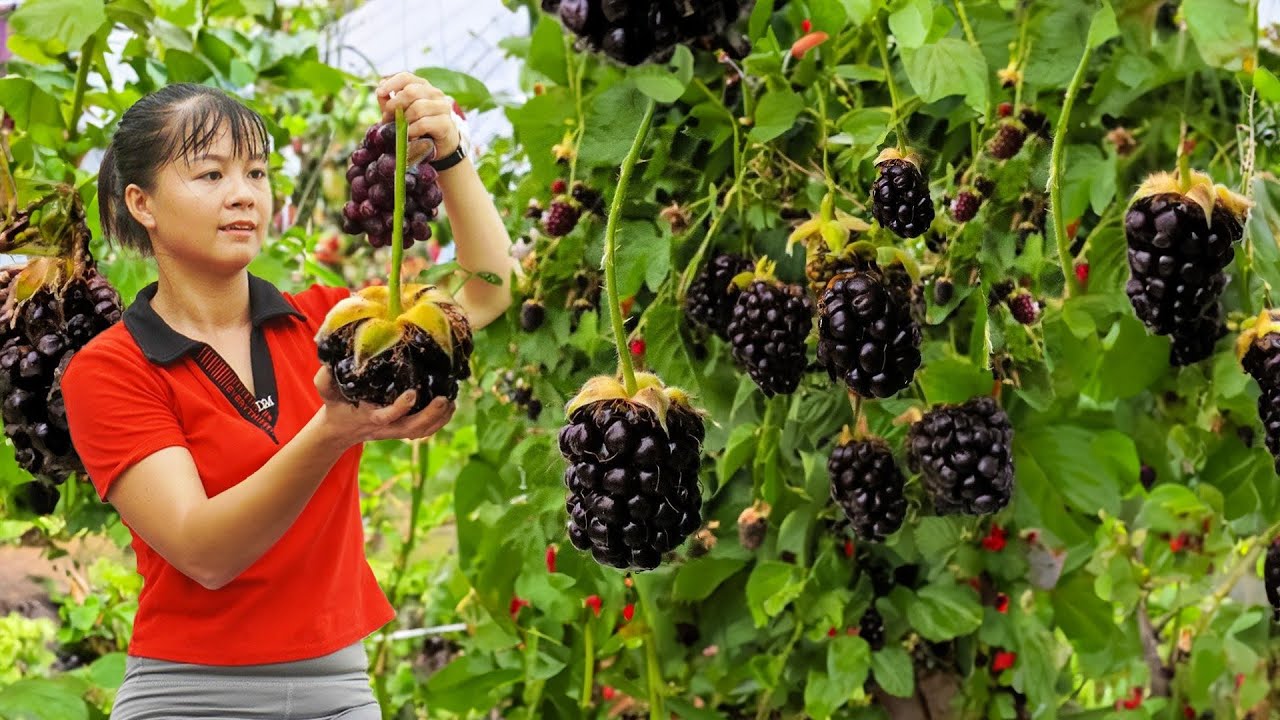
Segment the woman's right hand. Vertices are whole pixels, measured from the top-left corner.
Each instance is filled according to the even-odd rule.
[[[322,365],[315,377],[315,384],[324,405],[321,409],[324,424],[331,434],[349,446],[368,441],[387,439],[421,439],[433,435],[450,421],[457,405],[443,397],[438,397],[417,413],[408,414],[416,400],[416,391],[406,391],[390,405],[382,407],[363,402],[354,405],[339,394],[329,367]]]

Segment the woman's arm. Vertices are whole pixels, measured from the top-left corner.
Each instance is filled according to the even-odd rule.
[[[321,368],[315,380],[325,403],[301,431],[254,473],[215,497],[207,497],[189,450],[174,446],[157,451],[131,466],[112,484],[106,499],[116,508],[123,520],[170,564],[205,587],[216,590],[235,579],[275,545],[300,514],[340,456],[354,444],[374,439],[426,437],[438,431],[452,416],[454,404],[440,397],[416,414],[406,415],[415,400],[406,393],[391,405],[381,409],[363,403],[354,407],[336,394],[328,368]]]
[[[502,279],[502,285],[494,285],[478,277],[470,277],[456,296],[474,330],[481,328],[503,314],[512,302],[511,276],[520,272],[519,264],[510,256],[511,240],[491,197],[469,157],[438,175],[446,211],[457,247],[457,261],[462,268],[473,273],[490,272]],[[453,117],[453,101],[425,80],[411,73],[402,72],[383,80],[375,92],[385,121],[393,121],[396,109],[403,108],[408,126],[408,140],[415,144],[429,136],[434,143],[439,157],[450,155],[458,146],[461,139]]]

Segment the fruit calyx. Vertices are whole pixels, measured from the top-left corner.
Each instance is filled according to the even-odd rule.
[[[1212,223],[1212,217],[1215,206],[1219,205],[1238,221],[1242,221],[1252,204],[1250,200],[1220,184],[1215,185],[1207,174],[1197,171],[1191,171],[1189,183],[1185,189],[1181,186],[1177,173],[1162,171],[1149,175],[1142,183],[1133,196],[1132,201],[1159,194],[1168,193],[1183,195],[1202,209],[1205,215],[1206,223]]]
[[[1241,326],[1241,331],[1237,339],[1236,348],[1237,359],[1242,359],[1254,343],[1271,333],[1280,333],[1280,309],[1264,309],[1256,317],[1245,320]]]
[[[579,391],[565,406],[565,416],[572,416],[577,409],[589,404],[602,401],[621,401],[635,404],[647,408],[653,412],[664,432],[670,432],[667,423],[667,415],[672,405],[679,405],[701,417],[706,417],[706,412],[692,405],[689,394],[678,387],[667,387],[658,376],[652,373],[639,372],[635,374],[637,389],[634,395],[628,394],[625,386],[619,378],[607,375],[596,376],[587,380]]]
[[[327,315],[316,336],[317,344],[322,344],[327,337],[348,326],[356,325],[352,344],[355,352],[354,361],[358,372],[370,359],[391,349],[401,342],[412,327],[424,332],[447,354],[452,357],[455,345],[463,343],[469,332],[465,319],[453,298],[445,291],[433,285],[407,284],[400,289],[400,304],[403,310],[392,317],[390,288],[383,285],[370,286],[339,302]]]

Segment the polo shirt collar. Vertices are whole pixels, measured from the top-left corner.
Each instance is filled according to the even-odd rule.
[[[152,308],[151,303],[158,288],[158,283],[154,282],[139,291],[134,300],[123,314],[123,323],[149,361],[158,364],[168,364],[199,348],[203,347],[204,343],[187,337],[171,328]],[[255,328],[274,318],[291,315],[300,319],[305,319],[304,315],[292,307],[274,285],[249,273],[248,277],[251,320]]]

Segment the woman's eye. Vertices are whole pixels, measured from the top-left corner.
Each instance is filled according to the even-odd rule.
[[[267,175],[266,171],[261,169],[250,170],[250,176],[256,179],[264,179]]]
[[[209,179],[214,180],[220,179],[222,174],[218,171],[211,171],[202,175],[201,178],[205,178]]]

